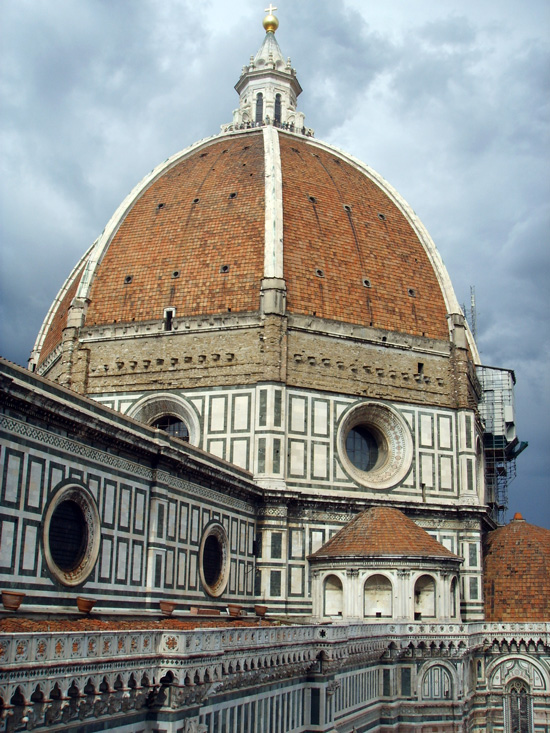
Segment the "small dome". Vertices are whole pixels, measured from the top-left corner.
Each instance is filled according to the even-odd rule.
[[[435,558],[459,561],[458,557],[446,548],[399,510],[389,507],[374,507],[359,514],[310,557],[309,560],[318,560],[344,558],[390,557],[409,558]]]
[[[484,577],[485,615],[487,621],[506,622],[550,621],[550,530],[527,523],[520,514],[516,514],[511,523],[488,534],[485,549],[485,573]]]

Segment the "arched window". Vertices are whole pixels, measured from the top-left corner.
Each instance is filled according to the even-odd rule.
[[[366,582],[364,588],[364,613],[365,617],[374,618],[387,618],[392,616],[392,612],[393,590],[391,581],[383,575],[378,574],[369,577]]]
[[[447,669],[439,665],[435,665],[426,671],[422,681],[421,693],[423,699],[429,699],[433,700],[442,699],[452,699],[452,679]]]
[[[532,729],[531,720],[531,706],[530,691],[528,685],[523,681],[519,679],[513,679],[508,688],[508,700],[507,723],[506,730],[510,733],[531,733]]]
[[[262,123],[263,119],[263,93],[258,93],[256,100],[256,112],[255,119],[256,123]]]
[[[186,423],[178,417],[171,415],[165,415],[153,421],[152,427],[165,431],[170,435],[185,441],[189,441],[189,432]]]
[[[414,596],[415,600],[414,611],[415,620],[419,620],[423,618],[435,618],[436,612],[435,581],[430,575],[423,575],[415,582]]]
[[[342,582],[336,575],[329,575],[324,582],[324,616],[342,616],[343,610],[343,589]]]
[[[281,121],[281,96],[280,94],[276,94],[275,101],[275,110],[274,114],[276,123],[280,123]]]

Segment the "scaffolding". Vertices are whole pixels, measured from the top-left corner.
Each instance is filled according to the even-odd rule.
[[[483,444],[484,448],[486,496],[494,519],[500,524],[504,523],[508,502],[508,486],[516,475],[516,458],[527,446],[527,442],[519,442],[516,434],[514,400],[515,373],[511,370],[479,365],[476,370],[482,389],[482,396],[479,406],[479,413],[484,426]]]

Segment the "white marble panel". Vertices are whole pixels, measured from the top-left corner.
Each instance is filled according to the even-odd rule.
[[[224,457],[224,452],[225,442],[222,440],[213,440],[208,442],[208,451],[214,455],[219,457],[223,459]]]
[[[433,447],[433,420],[432,416],[424,414],[420,416],[420,423],[421,445],[428,447]]]
[[[17,501],[19,486],[19,480],[22,463],[22,459],[20,456],[9,454],[7,460],[7,468],[5,472],[4,497],[7,502],[13,503]]]
[[[328,435],[328,403],[320,400],[314,400],[313,415],[313,432],[318,435]]]
[[[451,436],[451,418],[447,417],[439,416],[439,447],[443,449],[449,449],[452,447]]]
[[[25,532],[24,543],[22,567],[23,570],[33,570],[35,566],[35,558],[37,539],[37,527],[32,525],[27,525]]]
[[[295,595],[298,595],[302,593],[303,585],[303,568],[299,567],[292,567],[290,570],[290,592]]]
[[[314,478],[320,478],[322,479],[327,478],[328,460],[328,444],[313,444],[313,468],[312,473]]]
[[[430,454],[421,454],[421,479],[422,483],[424,483],[426,487],[431,488],[433,487],[433,456]]]
[[[110,578],[111,566],[112,540],[108,539],[104,539],[102,543],[102,550],[100,555],[101,559],[101,564],[100,573],[103,578]]]
[[[447,456],[441,456],[440,461],[440,488],[443,490],[451,490],[453,487],[453,482],[452,469],[453,465],[452,458]]]
[[[1,534],[0,549],[0,567],[7,568],[11,567],[11,562],[13,550],[13,543],[15,535],[15,523],[4,520],[1,526],[2,530]]]
[[[29,471],[29,482],[27,500],[28,505],[34,507],[38,507],[40,502],[41,491],[44,469],[44,465],[31,460]]]
[[[136,494],[135,509],[134,525],[136,530],[139,531],[143,530],[144,526],[145,516],[145,497],[143,493],[140,492]]]
[[[217,432],[224,430],[225,422],[225,413],[226,399],[223,397],[213,397],[210,401],[210,429]]]
[[[127,556],[128,550],[128,546],[126,542],[119,542],[118,545],[117,572],[116,576],[118,580],[124,580],[126,577],[126,570],[128,558]]]
[[[234,415],[233,420],[234,430],[247,430],[249,426],[249,395],[239,395],[234,397],[233,403]]]
[[[305,473],[305,447],[303,442],[297,441],[291,441],[290,446],[290,473],[295,476],[303,476]]]
[[[303,555],[303,530],[291,530],[291,554],[293,558],[301,558]]]
[[[291,431],[295,432],[304,433],[305,429],[306,399],[293,397],[291,400]]]
[[[143,554],[142,546],[139,544],[134,544],[133,548],[132,569],[132,582],[140,582],[141,580],[142,552]]]
[[[247,469],[249,467],[247,466],[248,442],[246,438],[241,440],[234,440],[232,443],[232,463],[240,467]]]

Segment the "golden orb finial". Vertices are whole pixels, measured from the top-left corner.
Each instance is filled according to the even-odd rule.
[[[277,18],[272,12],[278,9],[270,3],[269,8],[265,9],[266,15],[263,21],[263,26],[266,32],[275,32],[279,26],[279,22]]]

